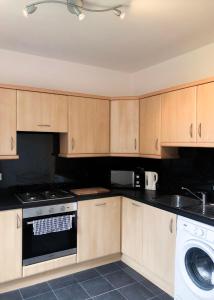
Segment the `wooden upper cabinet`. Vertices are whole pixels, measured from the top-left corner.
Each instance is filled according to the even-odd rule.
[[[113,254],[120,253],[120,229],[121,217],[121,201],[120,197],[110,197],[112,198],[93,199],[95,200],[82,201],[78,203],[78,224],[77,247],[77,261],[80,262],[98,258]]]
[[[7,89],[2,89],[1,87],[0,92],[0,156],[8,156],[7,157],[11,156],[11,158],[16,155],[16,91]]]
[[[60,152],[61,156],[71,156],[86,155],[90,156],[97,155],[97,156],[109,154],[109,111],[110,107],[109,100],[94,99],[90,98],[74,97],[69,97],[69,130],[68,134],[62,134],[60,142]]]
[[[111,103],[111,152],[114,156],[114,154],[128,155],[135,154],[139,154],[139,100],[112,100]]]
[[[17,91],[17,131],[25,131],[48,132],[67,132],[68,128],[67,113],[67,96],[52,94],[35,92],[23,91]]]
[[[161,96],[158,95],[140,100],[140,154],[143,156],[160,156],[161,154],[160,140],[161,128]]]
[[[214,118],[213,114],[214,110],[214,82],[198,86],[197,95],[197,142],[200,143],[208,143],[207,146],[209,146],[209,143],[214,143]]]
[[[0,277],[0,284],[9,281],[23,277],[22,276],[22,209],[18,209],[14,210],[4,211],[0,212],[0,264],[1,268]]]
[[[162,145],[178,145],[183,146],[196,142],[196,87],[187,88],[170,92],[162,95],[162,121],[162,128],[161,141]]]

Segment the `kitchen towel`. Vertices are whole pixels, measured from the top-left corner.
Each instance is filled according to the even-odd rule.
[[[56,232],[66,231],[72,229],[72,218],[75,216],[71,215],[63,215],[65,216],[61,216],[48,218],[36,220],[33,221],[33,234],[36,236],[47,234],[51,233]]]

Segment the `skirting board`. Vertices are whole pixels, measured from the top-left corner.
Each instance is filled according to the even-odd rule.
[[[6,292],[10,291],[29,286],[43,282],[61,277],[78,272],[92,268],[110,263],[117,261],[121,259],[121,255],[120,253],[112,255],[93,260],[81,263],[74,264],[58,269],[53,270],[24,278],[23,278],[5,283],[1,284],[0,287],[0,294]]]

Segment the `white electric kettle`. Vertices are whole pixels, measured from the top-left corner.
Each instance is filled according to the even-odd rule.
[[[145,189],[148,190],[156,190],[156,185],[158,181],[158,173],[150,171],[145,171]]]

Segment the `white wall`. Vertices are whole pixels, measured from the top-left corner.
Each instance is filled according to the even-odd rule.
[[[66,90],[67,91],[90,93],[95,94],[108,96],[129,95],[130,89],[129,85],[130,79],[130,75],[125,73],[89,66],[63,61],[16,52],[4,50],[0,50],[0,83],[23,85],[45,88]]]
[[[164,88],[170,87],[175,85],[202,79],[209,77],[214,76],[214,43],[190,52],[185,54],[166,61],[157,65],[142,70],[131,75],[130,90],[131,95],[139,95]]]

